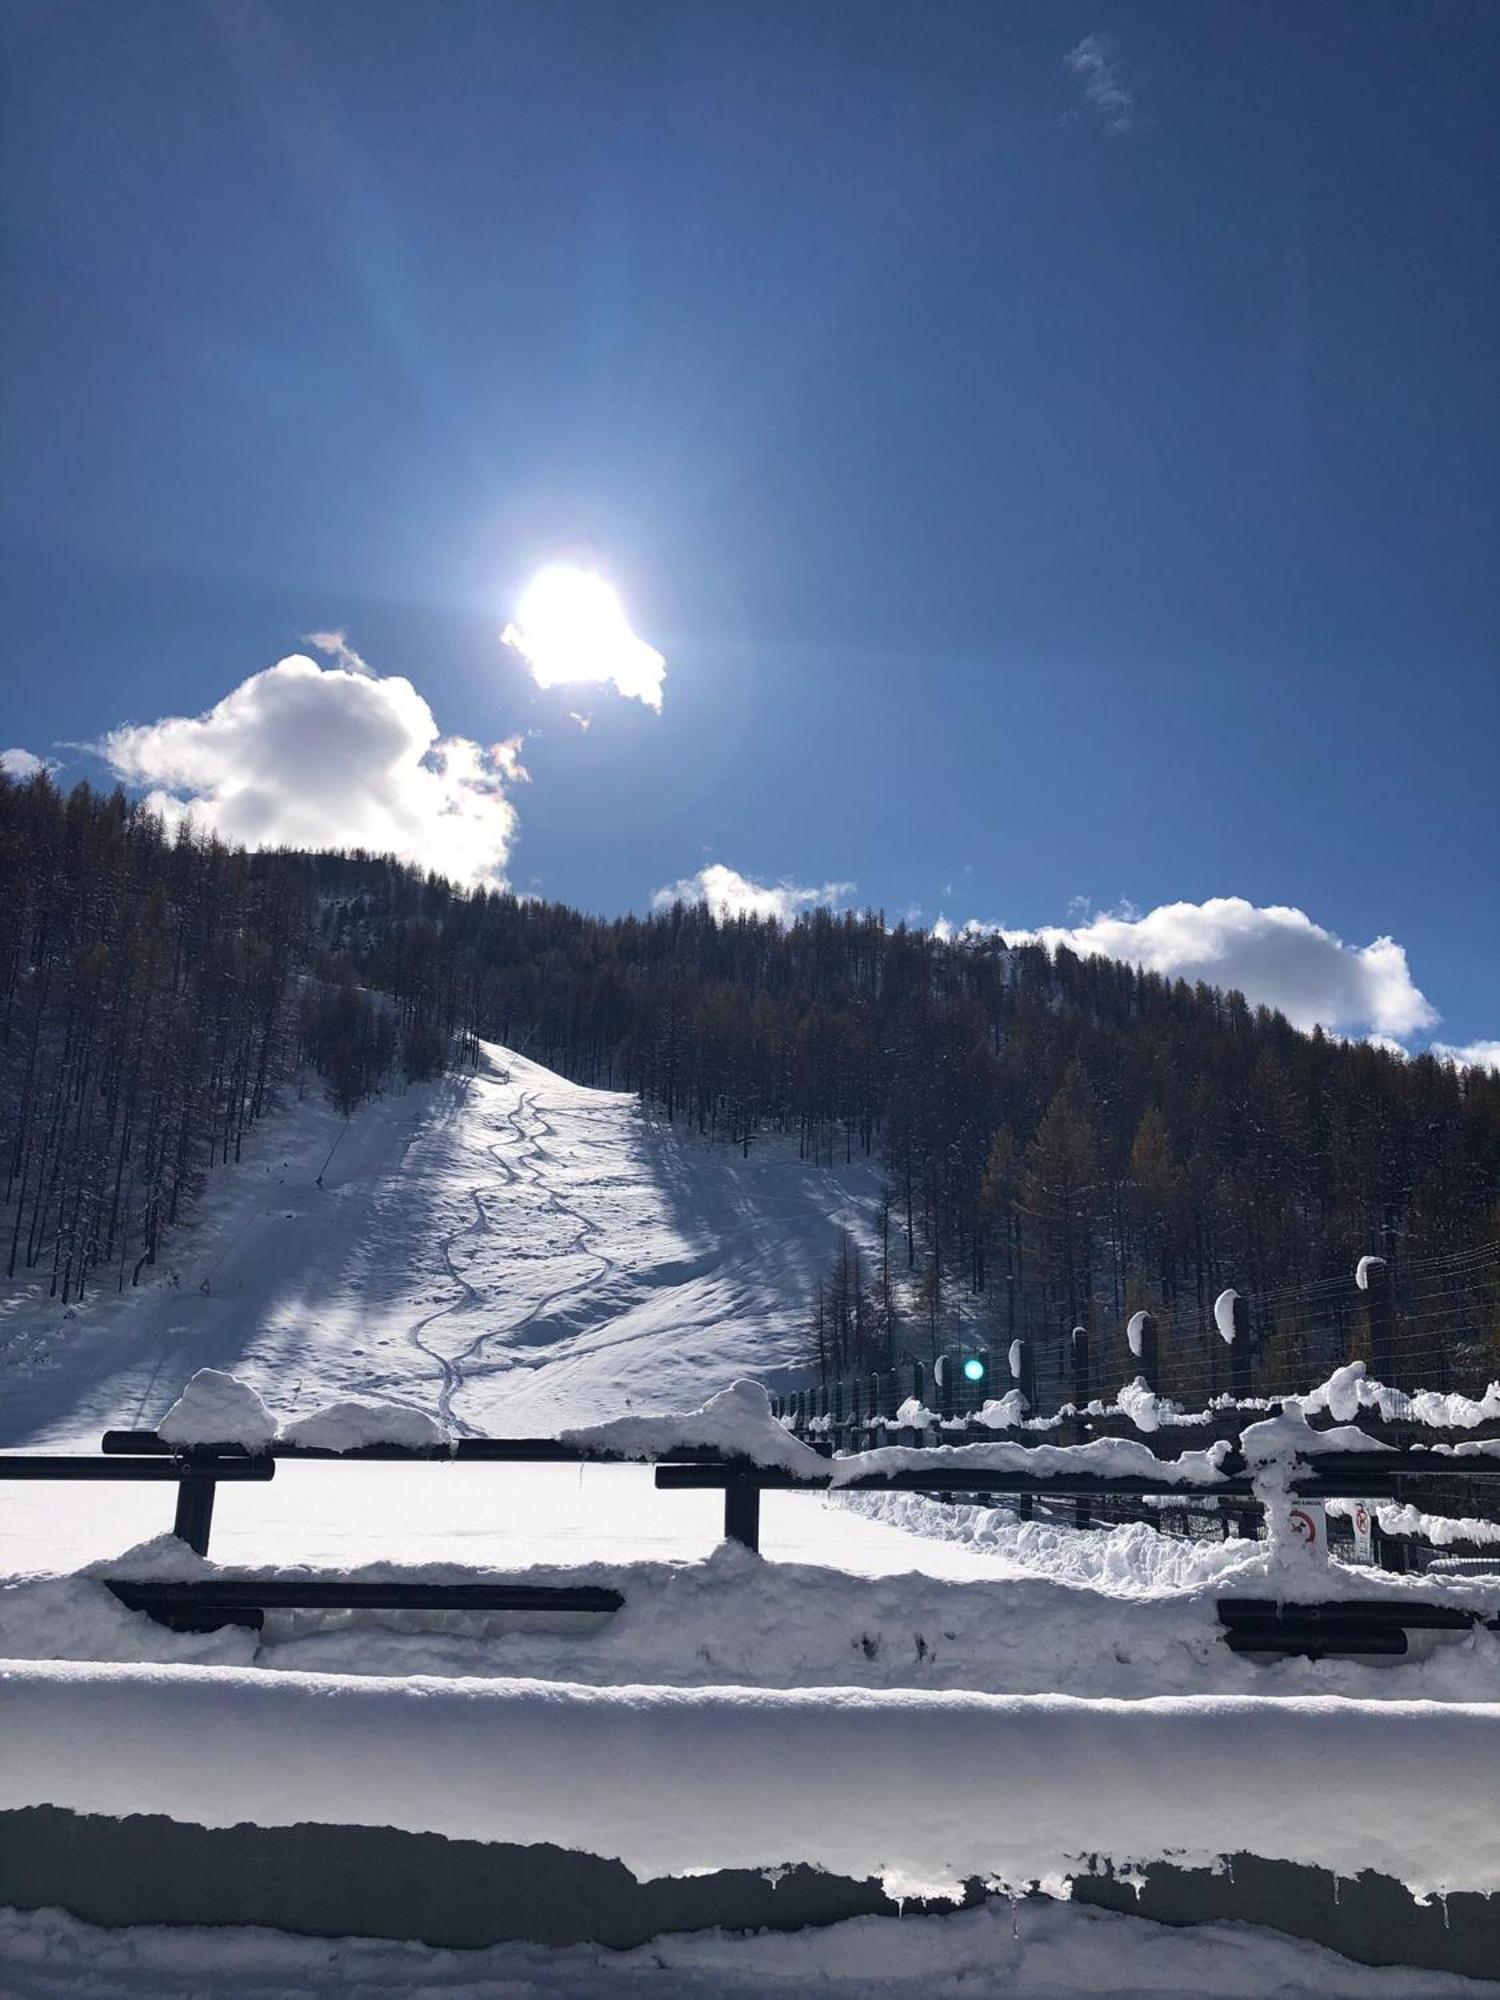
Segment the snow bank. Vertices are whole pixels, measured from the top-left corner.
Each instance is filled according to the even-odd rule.
[[[398,1445],[420,1450],[438,1450],[449,1442],[441,1426],[426,1412],[405,1402],[356,1397],[329,1404],[282,1428],[280,1441],[295,1445],[343,1452],[374,1445]]]
[[[232,1374],[212,1368],[201,1368],[194,1374],[180,1396],[155,1427],[159,1437],[172,1444],[182,1446],[232,1444],[253,1452],[266,1449],[276,1436],[276,1421],[258,1394],[250,1386]]]
[[[760,1383],[739,1380],[698,1409],[682,1413],[627,1417],[561,1433],[564,1444],[609,1450],[630,1458],[651,1459],[668,1457],[675,1450],[706,1448],[746,1458],[758,1466],[782,1468],[809,1477],[819,1477],[829,1463],[794,1436],[772,1415],[768,1393]]]
[[[1352,1874],[1374,1868],[1423,1893],[1500,1891],[1493,1802],[1500,1793],[1500,1705],[1228,1697],[1124,1702],[957,1693],[585,1687],[536,1681],[353,1680],[226,1667],[0,1666],[0,1728],[9,1746],[0,1774],[0,1809],[45,1804],[111,1815],[159,1812],[191,1824],[332,1822],[562,1847],[618,1858],[639,1877],[805,1861],[857,1877],[879,1874],[891,1894],[954,1894],[974,1875],[1017,1886],[1074,1874],[1094,1855],[1123,1867],[1169,1857],[1204,1866],[1229,1848]],[[859,1770],[857,1811],[829,1810],[828,1773]]]

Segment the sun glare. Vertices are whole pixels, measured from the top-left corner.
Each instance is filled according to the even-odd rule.
[[[615,589],[598,574],[568,565],[554,565],[540,572],[526,587],[514,620],[506,626],[501,640],[527,662],[535,682],[543,688],[576,683],[612,683],[622,696],[637,699],[659,711],[666,665],[662,655],[634,634]]]

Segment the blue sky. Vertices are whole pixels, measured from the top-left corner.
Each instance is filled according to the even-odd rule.
[[[3,585],[10,629],[0,740],[97,776],[102,760],[59,746],[114,738],[115,769],[233,831],[407,828],[414,851],[500,869],[518,888],[613,912],[713,867],[936,920],[1069,927],[1124,910],[1086,942],[1237,979],[1339,1027],[1465,1045],[1500,1036],[1500,212],[1500,13],[1479,5],[922,5],[299,0],[299,4],[9,0],[4,27]],[[534,569],[562,559],[604,572],[666,667],[660,711],[607,687],[541,689],[499,637]],[[295,653],[321,674],[252,682]],[[424,729],[485,747],[432,757]],[[157,726],[237,700],[211,727]],[[343,631],[359,662],[304,637]],[[1188,904],[1143,932],[1130,915]]]

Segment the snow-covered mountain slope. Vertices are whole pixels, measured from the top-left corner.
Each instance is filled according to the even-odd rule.
[[[293,1104],[256,1134],[244,1165],[218,1173],[193,1223],[173,1233],[161,1268],[133,1292],[97,1291],[70,1315],[30,1293],[12,1294],[0,1319],[0,1444],[95,1442],[102,1427],[154,1422],[198,1366],[229,1368],[252,1383],[284,1419],[349,1393],[397,1396],[423,1405],[459,1431],[534,1435],[639,1408],[692,1407],[739,1374],[772,1379],[795,1360],[812,1287],[834,1256],[839,1225],[866,1233],[878,1180],[872,1163],[814,1167],[773,1139],[742,1155],[650,1117],[632,1096],[577,1086],[521,1056],[487,1046],[480,1071],[364,1106],[347,1126],[322,1101]]]

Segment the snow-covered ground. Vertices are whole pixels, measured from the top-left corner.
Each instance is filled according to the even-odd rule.
[[[670,1737],[674,1701],[742,1704],[746,1721],[798,1690],[832,1714],[874,1700],[947,1728],[945,1702],[1076,1697],[1065,1723],[1144,1745],[1148,1698],[1175,1697],[1188,1732],[1196,1697],[1342,1696],[1340,1726],[1422,1766],[1421,1731],[1452,1747],[1473,1715],[1485,1755],[1500,1703],[1500,1634],[1416,1633],[1406,1659],[1251,1662],[1223,1646],[1213,1600],[1223,1588],[1263,1595],[1275,1580],[1257,1544],[1174,1541],[1143,1525],[1096,1532],[905,1496],[765,1495],[761,1560],[721,1541],[721,1495],[655,1491],[650,1467],[282,1462],[272,1483],[220,1488],[212,1544],[215,1565],[454,1579],[478,1572],[612,1584],[626,1600],[614,1617],[274,1613],[262,1633],[172,1634],[118,1605],[98,1576],[213,1573],[168,1537],[173,1491],[165,1485],[0,1484],[0,1659],[13,1660],[6,1696],[35,1712],[22,1801],[57,1795],[62,1748],[112,1704],[146,1701],[170,1721],[200,1696],[262,1713],[312,1675],[323,1699],[402,1707],[402,1689],[423,1675],[425,1714],[526,1714],[526,1699],[627,1718],[611,1701],[639,1691]],[[223,1171],[149,1283],[64,1316],[23,1286],[0,1301],[0,1446],[91,1449],[106,1426],[156,1424],[197,1368],[229,1369],[259,1391],[282,1427],[347,1397],[400,1397],[456,1432],[524,1435],[699,1404],[738,1376],[771,1377],[796,1363],[809,1290],[833,1257],[839,1225],[866,1233],[877,1184],[873,1166],[811,1167],[774,1141],[741,1155],[653,1121],[629,1097],[575,1087],[522,1058],[491,1048],[479,1074],[390,1097],[344,1122],[309,1098],[264,1126],[241,1168]],[[54,1914],[0,1916],[4,1995],[407,1992],[442,1994],[805,1994],[1426,1994],[1478,1992],[1471,1983],[1351,1968],[1327,1953],[1233,1926],[1181,1933],[1060,1904],[1024,1903],[901,1925],[875,1918],[790,1938],[669,1938],[627,1955],[506,1948],[474,1955],[238,1932],[100,1932]],[[1440,1827],[1408,1880],[1478,1882]],[[1500,1579],[1448,1583],[1448,1594],[1494,1611]],[[1484,1759],[1450,1747],[1454,1798]],[[1243,1727],[1273,1733],[1279,1704],[1248,1704]],[[1384,1805],[1378,1774],[1361,1810],[1373,1836]],[[102,1780],[116,1751],[96,1747],[83,1775]],[[1391,1797],[1389,1834],[1400,1846],[1402,1801]],[[117,1732],[128,1793],[133,1736]],[[1440,1585],[1382,1578],[1382,1588],[1433,1591]]]
[[[231,1369],[262,1391],[285,1419],[346,1394],[396,1395],[424,1406],[457,1431],[540,1435],[633,1408],[690,1408],[736,1375],[770,1376],[796,1362],[811,1290],[834,1258],[840,1224],[867,1235],[878,1176],[872,1163],[814,1167],[779,1140],[758,1141],[747,1156],[650,1117],[631,1096],[577,1086],[519,1055],[488,1045],[480,1071],[364,1105],[347,1125],[316,1097],[289,1105],[251,1136],[244,1164],[217,1172],[193,1221],[170,1235],[161,1266],[134,1292],[97,1291],[66,1317],[28,1285],[0,1301],[0,1446],[94,1446],[103,1427],[150,1425],[200,1365]]]

